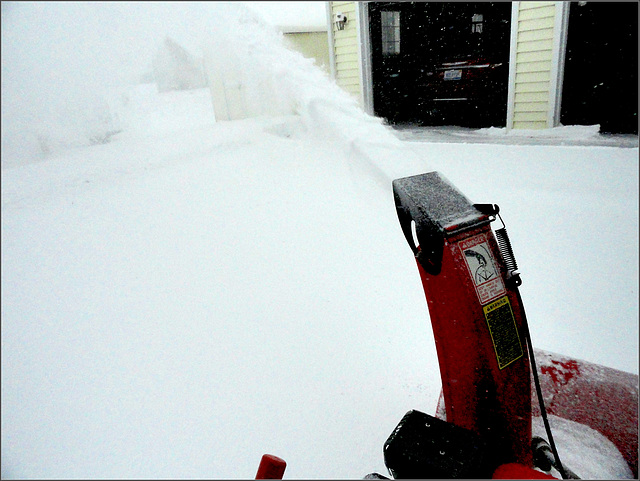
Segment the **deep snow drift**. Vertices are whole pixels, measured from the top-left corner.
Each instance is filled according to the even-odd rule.
[[[441,387],[427,308],[415,263],[398,224],[389,183],[394,178],[439,169],[472,201],[498,203],[510,234],[524,282],[521,290],[536,347],[638,373],[638,149],[610,147],[533,145],[453,144],[399,141],[392,130],[367,115],[309,64],[284,51],[276,69],[313,83],[314,89],[288,81],[288,94],[298,100],[289,114],[215,123],[208,89],[158,94],[151,85],[131,89],[121,117],[125,129],[108,144],[73,148],[35,161],[2,162],[2,477],[52,478],[253,478],[263,452],[278,455],[288,462],[285,478],[360,478],[371,472],[385,473],[381,445],[408,409],[434,412]],[[558,425],[558,447],[568,466],[580,475],[608,479],[630,475],[606,443],[594,443],[582,427]]]

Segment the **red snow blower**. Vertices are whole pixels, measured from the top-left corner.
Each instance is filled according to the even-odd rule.
[[[533,348],[519,287],[521,280],[508,236],[496,204],[473,204],[437,171],[393,181],[394,199],[401,228],[415,256],[428,305],[442,380],[442,390],[434,416],[414,410],[406,413],[383,445],[384,463],[394,479],[457,478],[530,479],[556,479],[551,473],[566,478],[578,478],[582,466],[572,466],[576,473],[563,464],[554,440],[548,414],[581,425],[607,438],[621,454],[635,478],[638,474],[638,376],[617,370]],[[282,476],[284,463],[276,457],[278,469],[260,468],[257,478]],[[546,438],[533,435],[533,417],[543,422]],[[373,472],[364,479],[390,479]],[[491,223],[499,219],[503,226],[492,232]],[[535,358],[542,361],[538,370]]]
[[[394,198],[401,228],[415,256],[429,309],[442,380],[442,390],[435,416],[413,410],[406,413],[383,447],[385,464],[394,478],[553,478],[550,474],[552,467],[564,478],[578,478],[577,474],[563,464],[554,441],[547,415],[552,414],[599,431],[616,445],[636,478],[638,446],[638,376],[597,365],[533,349],[526,317],[518,287],[521,281],[508,236],[496,204],[473,204],[437,171],[393,181]],[[542,417],[548,439],[532,436],[532,415]],[[494,234],[490,224],[497,219],[503,224]],[[539,374],[535,361],[536,357],[545,359]],[[366,478],[385,478],[375,472]]]

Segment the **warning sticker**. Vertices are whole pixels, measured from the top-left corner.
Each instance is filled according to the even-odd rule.
[[[483,307],[484,313],[491,336],[498,363],[499,369],[503,369],[515,361],[523,356],[523,350],[518,333],[514,315],[507,296],[505,296]]]
[[[488,302],[504,295],[506,292],[504,284],[488,245],[485,235],[483,234],[461,241],[459,246],[464,257],[471,276],[473,280],[480,303],[484,305]]]

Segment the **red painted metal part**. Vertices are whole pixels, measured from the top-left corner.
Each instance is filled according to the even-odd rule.
[[[534,349],[546,409],[548,414],[585,425],[601,433],[615,445],[625,459],[635,478],[638,478],[638,412],[639,400],[638,391],[639,379],[637,375],[538,349]],[[532,378],[531,398],[532,416],[540,416],[540,409]],[[442,391],[436,409],[436,417],[446,420],[446,414],[444,397]]]
[[[500,368],[483,307],[492,302],[485,299],[481,301],[461,247],[472,238],[482,235],[503,281],[506,274],[497,245],[489,224],[446,238],[441,271],[438,275],[427,274],[418,261],[418,267],[426,296],[436,345],[442,381],[442,394],[446,411],[446,420],[461,427],[473,430],[491,442],[498,452],[505,453],[501,463],[517,462],[526,466],[532,466],[531,441],[531,389],[528,357],[524,339],[520,339],[522,354],[518,359]],[[522,321],[521,310],[515,291],[505,286],[502,298],[507,297],[511,307],[517,331],[521,332]]]
[[[552,476],[529,467],[516,463],[509,463],[498,467],[493,474],[492,479],[559,479]]]
[[[535,353],[540,375],[540,381],[547,413],[585,425],[599,432],[607,438],[617,447],[629,466],[634,476],[638,478],[638,387],[639,379],[637,375],[581,360],[574,359],[558,354],[536,349]],[[535,417],[540,415],[537,399],[532,398],[532,413]]]
[[[282,479],[286,466],[286,462],[282,459],[276,456],[268,454],[263,454],[255,479]]]

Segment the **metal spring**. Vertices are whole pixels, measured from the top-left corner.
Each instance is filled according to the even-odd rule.
[[[496,230],[495,233],[498,245],[507,269],[511,273],[517,271],[518,267],[515,259],[510,241],[507,232],[505,227]]]

